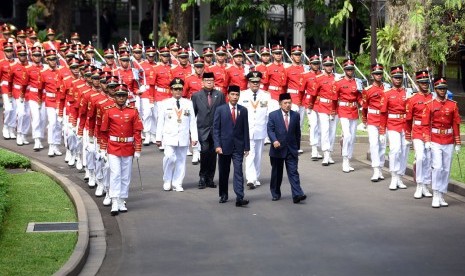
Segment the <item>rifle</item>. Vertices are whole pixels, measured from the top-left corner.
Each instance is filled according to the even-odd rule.
[[[334,52],[335,51],[331,50],[331,54],[334,62],[339,66],[342,71],[344,71],[343,67],[341,65],[337,59],[336,57],[335,59]],[[335,67],[333,70],[334,73],[336,73]]]
[[[114,55],[115,62],[117,66],[120,66],[119,62],[118,55],[115,49],[115,47],[112,43],[113,54],[114,52],[113,56]]]
[[[255,66],[255,62],[246,54],[248,53],[245,53],[245,56],[250,63],[254,66]],[[241,49],[241,45],[239,43],[238,47],[239,45],[239,49]]]
[[[227,46],[226,47],[224,42],[223,40],[223,46],[225,46],[227,52],[228,53],[230,58],[232,59],[232,55],[229,51],[229,50]],[[229,41],[227,40],[228,45],[229,43]]]
[[[142,45],[142,58],[145,59],[146,59],[145,45],[143,40],[141,41]]]
[[[368,79],[366,77],[356,65],[354,62],[354,67],[357,73],[358,72],[361,76],[365,81],[367,85],[368,83]],[[349,55],[348,58],[350,59]]]
[[[94,53],[98,56],[101,61],[102,64],[106,64],[105,60],[95,48],[94,49]],[[89,41],[89,45],[91,45],[91,41]]]
[[[254,48],[255,53],[261,60],[261,55],[253,46],[253,44],[251,44],[251,48]]]
[[[319,57],[320,64],[319,68],[321,72],[323,70],[322,59],[321,49],[319,47],[318,49]]]
[[[292,63],[292,60],[289,55],[286,49],[283,47],[284,52],[287,58],[288,58],[291,63]],[[282,46],[281,39],[279,42],[280,46]]]

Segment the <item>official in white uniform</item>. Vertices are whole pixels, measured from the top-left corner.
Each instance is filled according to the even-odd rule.
[[[269,106],[271,99],[270,94],[260,89],[260,81],[262,77],[262,73],[258,71],[252,71],[247,74],[247,78],[249,83],[249,89],[241,92],[238,103],[248,109],[248,118],[250,142],[250,149],[249,154],[245,159],[245,165],[247,184],[248,188],[253,190],[256,186],[260,186],[259,177],[260,177],[262,153],[264,142],[267,135],[267,129],[268,115],[270,111]]]
[[[172,189],[178,192],[184,191],[182,184],[185,174],[187,153],[189,146],[189,140],[193,146],[197,145],[198,139],[197,125],[193,105],[191,101],[181,97],[183,90],[184,82],[181,78],[176,78],[171,81],[170,85],[173,98],[166,99],[159,103],[157,128],[156,129],[156,146],[164,146],[163,171],[164,172],[163,179],[164,183],[163,188],[166,192]]]

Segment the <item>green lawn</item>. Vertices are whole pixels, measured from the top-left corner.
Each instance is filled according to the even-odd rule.
[[[8,191],[7,195],[10,203],[8,211],[4,219],[2,231],[0,235],[0,275],[50,275],[57,271],[69,258],[73,251],[77,240],[77,233],[73,232],[63,233],[26,233],[26,229],[29,222],[73,222],[77,221],[73,204],[59,185],[45,175],[35,172],[26,172],[22,173],[9,175]]]

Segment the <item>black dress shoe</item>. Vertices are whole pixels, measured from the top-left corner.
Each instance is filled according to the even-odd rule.
[[[273,196],[272,199],[272,201],[276,201],[280,200],[281,196]]]
[[[206,184],[205,179],[201,177],[199,181],[198,188],[199,189],[204,189],[206,188]]]
[[[248,182],[250,183],[247,183],[248,188],[251,190],[255,189],[256,188],[254,184],[255,183]]]
[[[220,203],[226,203],[228,200],[227,196],[221,196],[219,202]]]
[[[295,203],[299,203],[300,201],[304,201],[307,197],[305,194],[303,195],[301,195],[293,197],[293,202]]]
[[[216,188],[217,186],[212,179],[207,179],[206,182],[206,187],[212,188]]]
[[[236,203],[236,207],[239,207],[247,205],[249,202],[249,200],[243,199],[239,199],[241,200],[237,200]]]

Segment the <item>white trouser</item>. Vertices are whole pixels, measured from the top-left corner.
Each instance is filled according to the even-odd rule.
[[[134,104],[136,109],[138,110],[139,114],[142,114],[141,105],[141,100],[139,96],[140,95],[136,95],[135,97],[135,101]]]
[[[377,126],[369,125],[367,125],[367,128],[369,140],[369,144],[371,160],[371,164],[373,168],[379,167],[383,167],[384,166],[385,158],[386,142],[382,143],[380,142],[379,137],[379,130]]]
[[[302,130],[304,120],[305,112],[305,107],[300,106],[295,104],[292,104],[291,109],[292,110],[298,113],[299,113],[300,119],[300,127]]]
[[[144,132],[148,132],[154,135],[155,135],[156,131],[156,124],[154,112],[154,104],[150,104],[150,99],[146,98],[142,98],[141,100],[142,116],[142,120],[144,129],[143,130]]]
[[[183,180],[185,176],[186,163],[185,165],[188,146],[170,146],[164,145],[163,171],[164,173],[163,177],[163,181],[171,183],[174,186],[182,185]]]
[[[422,140],[418,139],[413,139],[413,144],[415,153],[416,171],[416,182],[420,184],[431,184],[431,150],[425,148],[425,144]]]
[[[4,122],[4,126],[11,127],[13,128],[16,127],[16,103],[12,97],[8,97],[8,95],[6,94],[2,94],[3,102]]]
[[[309,124],[309,138],[310,146],[320,146],[320,128],[319,124],[318,113],[315,111],[311,110],[310,114],[308,108],[307,110],[307,117]]]
[[[117,156],[110,154],[108,154],[108,160],[110,167],[110,186],[109,193],[111,198],[121,198],[125,199],[128,198],[128,194],[131,177],[132,169],[132,164],[133,156],[129,156],[125,157]]]
[[[29,103],[31,118],[32,138],[34,139],[38,138],[42,139],[44,138],[44,134],[47,117],[46,114],[45,103],[41,103],[41,105],[40,106],[38,102],[30,100]]]
[[[60,145],[61,143],[61,123],[58,122],[57,117],[58,119],[57,109],[52,107],[46,107],[47,116],[48,124],[47,129],[48,127],[48,143],[51,144],[56,145]]]
[[[330,115],[325,113],[319,113],[318,115],[320,128],[321,146],[322,151],[333,151],[333,149],[336,133],[336,127],[338,119],[337,115],[335,115],[333,120],[330,120]]]
[[[29,101],[22,100],[18,99],[15,100],[16,104],[17,128],[17,133],[25,135],[27,135],[29,131],[31,122],[29,106]]]
[[[354,144],[356,136],[356,129],[358,121],[357,119],[340,118],[342,134],[343,138],[342,153],[342,157],[347,157],[351,159],[353,154]]]
[[[87,128],[85,128],[83,129],[82,146],[82,162],[83,166],[87,166],[87,151],[86,149],[89,142],[89,132]]]
[[[447,191],[449,181],[451,162],[452,164],[452,156],[454,145],[452,144],[447,144],[445,145],[432,142],[431,145],[432,172],[432,189],[437,190],[442,193],[446,193]]]
[[[252,183],[258,180],[260,176],[261,168],[262,152],[264,144],[264,139],[251,139],[250,142],[250,150],[248,155],[245,159],[245,167],[247,183],[251,182]]]
[[[387,132],[389,143],[389,170],[399,175],[404,175],[405,173],[407,163],[409,147],[408,147],[404,131],[400,132],[389,130]]]

